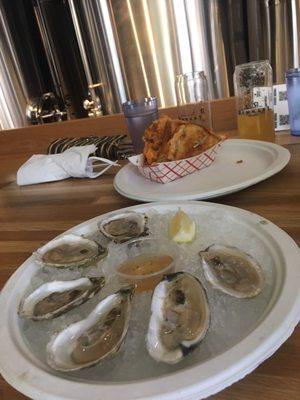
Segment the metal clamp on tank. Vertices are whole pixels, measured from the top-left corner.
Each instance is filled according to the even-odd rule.
[[[26,108],[26,116],[31,124],[41,124],[49,122],[58,122],[64,120],[68,118],[67,110],[60,99],[53,93],[49,92],[50,93],[45,93],[40,97],[33,99],[29,103]]]
[[[88,93],[88,97],[83,101],[83,108],[88,111],[88,116],[91,117],[99,116],[103,115],[101,103],[100,98],[100,89],[102,85],[102,83],[98,83],[94,84],[90,84],[88,87],[89,89]]]

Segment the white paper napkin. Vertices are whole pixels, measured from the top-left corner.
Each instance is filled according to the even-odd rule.
[[[83,177],[95,178],[101,175],[108,170],[111,166],[118,165],[116,162],[103,158],[91,156],[88,156],[96,151],[96,145],[87,145],[69,148],[63,153],[51,155],[34,155],[20,167],[17,173],[17,185],[25,185],[62,180],[70,177],[85,178]],[[101,168],[100,172],[94,172],[95,164],[97,161],[97,169]]]

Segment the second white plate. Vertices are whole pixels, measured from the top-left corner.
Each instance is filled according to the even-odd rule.
[[[68,325],[66,318],[72,314],[73,322],[88,314],[97,302],[97,297],[65,315],[49,321],[34,322],[21,320],[18,316],[19,303],[34,279],[41,279],[41,272],[47,281],[52,278],[34,262],[34,257],[28,258],[9,280],[3,289],[0,300],[0,374],[16,389],[35,400],[84,400],[89,399],[124,400],[199,400],[214,394],[242,378],[272,354],[289,337],[299,320],[300,292],[299,248],[287,234],[273,224],[258,215],[234,207],[202,202],[171,202],[162,203],[145,204],[115,211],[84,222],[67,232],[79,235],[94,235],[97,231],[98,222],[109,216],[129,210],[144,213],[148,216],[149,229],[154,238],[165,238],[169,219],[180,207],[191,216],[197,225],[198,235],[193,243],[177,245],[180,252],[178,268],[194,274],[201,279],[206,290],[211,311],[210,329],[200,346],[179,364],[171,365],[155,362],[147,353],[145,346],[145,335],[148,325],[150,309],[150,296],[146,302],[143,294],[135,297],[135,305],[140,304],[139,315],[134,307],[124,348],[120,353],[96,366],[79,371],[66,373],[55,371],[45,363],[46,345],[53,333]],[[236,299],[211,288],[202,277],[198,252],[214,243],[233,245],[250,254],[261,264],[266,279],[263,292],[253,299]],[[107,295],[114,290],[111,285],[107,285]]]
[[[252,140],[234,139],[228,139],[222,146],[215,161],[210,167],[167,184],[162,184],[153,182],[145,178],[140,174],[135,166],[128,164],[121,169],[117,174],[114,180],[114,188],[122,195],[129,198],[141,201],[186,200],[192,200],[213,198],[238,191],[264,180],[279,172],[286,166],[290,159],[290,154],[288,150],[281,146],[272,143]]]

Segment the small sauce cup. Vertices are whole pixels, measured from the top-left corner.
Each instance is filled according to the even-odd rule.
[[[114,265],[117,274],[121,280],[127,283],[136,285],[136,292],[150,291],[154,289],[156,285],[160,282],[164,275],[174,272],[177,259],[178,259],[178,248],[176,244],[168,240],[157,240],[153,238],[142,237],[142,238],[135,239],[120,246],[114,256]],[[156,263],[161,263],[161,269]],[[145,272],[143,274],[143,267],[145,268]],[[154,268],[150,268],[152,263]],[[130,271],[132,265],[132,272]]]

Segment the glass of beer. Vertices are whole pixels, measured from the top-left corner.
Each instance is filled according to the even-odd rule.
[[[275,141],[273,102],[273,82],[272,69],[268,60],[264,60],[238,65],[235,67],[234,78],[234,84],[235,94],[237,101],[237,125],[240,138],[247,139],[263,140],[273,142]]]

